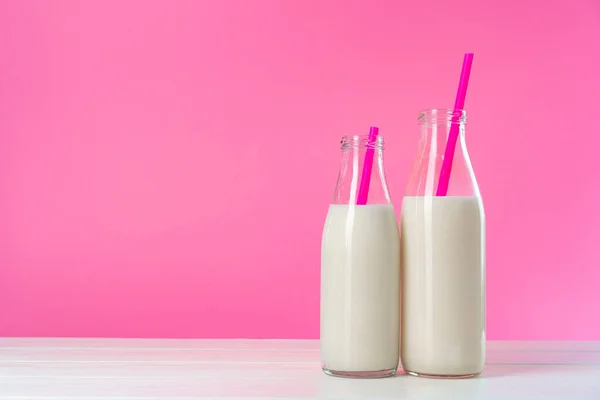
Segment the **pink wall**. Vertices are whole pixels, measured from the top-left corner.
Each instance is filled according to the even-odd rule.
[[[600,287],[598,150],[600,145],[600,4],[597,0],[513,1],[182,1],[1,1],[0,5],[0,336],[318,337],[320,232],[337,173],[339,137],[378,125],[387,139],[387,173],[398,207],[417,144],[416,112],[421,108],[451,106],[464,51],[476,52],[467,105],[469,114],[468,141],[486,205],[488,220],[488,333],[490,339],[600,339]]]

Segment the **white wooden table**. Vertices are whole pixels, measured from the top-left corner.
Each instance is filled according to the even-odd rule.
[[[407,376],[400,373],[395,377],[376,380],[354,380],[328,377],[320,370],[318,342],[309,340],[232,340],[32,339],[0,338],[0,399],[225,399],[419,399],[467,400],[472,399],[532,400],[541,399],[600,400],[600,342],[492,342],[488,344],[488,364],[482,377],[468,380],[434,380]]]

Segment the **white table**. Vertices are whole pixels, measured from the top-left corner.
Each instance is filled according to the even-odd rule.
[[[600,400],[600,342],[489,342],[488,347],[488,364],[482,377],[468,380],[434,380],[407,376],[400,373],[395,377],[376,380],[354,380],[328,377],[320,370],[318,342],[309,340],[248,340],[88,339],[36,339],[0,338],[0,399],[221,399],[371,399],[466,400],[470,399],[527,400],[543,399]]]

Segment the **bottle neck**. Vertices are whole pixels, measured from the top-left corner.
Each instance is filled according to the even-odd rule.
[[[419,116],[419,124],[421,133],[416,161],[413,167],[405,195],[414,196],[432,196],[436,195],[439,183],[440,175],[444,161],[448,154],[452,154],[452,160],[448,195],[455,196],[473,196],[479,193],[467,151],[465,137],[466,113],[462,110],[435,110],[422,111]],[[447,153],[447,148],[452,148],[453,152]]]
[[[419,147],[425,149],[430,153],[428,157],[437,156],[443,157],[446,151],[447,145],[450,143],[455,145],[455,152],[461,153],[462,145],[466,145],[465,140],[466,131],[464,123],[449,123],[438,122],[436,123],[424,123],[420,125],[421,136],[419,142]],[[453,134],[455,140],[453,143],[451,140]]]
[[[385,177],[383,151],[384,153],[384,144],[383,137],[379,136],[375,141],[369,141],[367,134],[342,137],[342,154],[339,173],[334,194],[333,204],[362,205],[391,204],[390,196]]]

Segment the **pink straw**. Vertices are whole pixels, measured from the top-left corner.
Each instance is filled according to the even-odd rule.
[[[455,148],[459,133],[459,124],[460,116],[455,116],[459,113],[462,113],[464,106],[468,84],[474,53],[466,53],[464,57],[462,69],[453,112],[452,122],[445,151],[445,153],[438,183],[437,196],[446,196],[448,188]]]
[[[368,197],[372,167],[374,155],[374,148],[378,133],[378,127],[370,127],[367,149],[365,155],[360,186],[358,195],[357,200],[357,205],[366,205]]]

